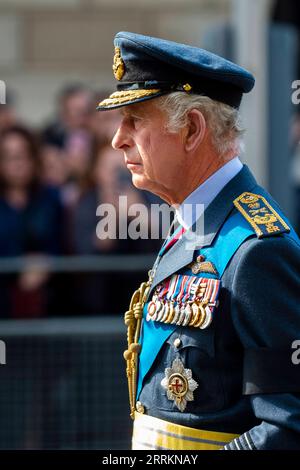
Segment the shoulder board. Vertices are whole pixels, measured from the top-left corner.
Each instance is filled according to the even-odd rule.
[[[233,202],[238,211],[241,213],[253,228],[258,238],[261,238],[275,235],[283,233],[290,233],[290,228],[287,224],[263,196],[247,192],[245,192],[233,201]]]

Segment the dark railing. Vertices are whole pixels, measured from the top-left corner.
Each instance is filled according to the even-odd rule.
[[[36,256],[6,257],[0,258],[0,274],[8,274],[17,272],[21,272],[29,268],[33,267],[51,272],[132,272],[145,271],[151,267],[155,258],[156,254],[130,255],[125,255],[88,255],[66,256]]]
[[[126,331],[121,312],[117,317],[108,311],[106,315],[87,317],[49,318],[34,320],[0,320],[0,340],[4,341],[6,348],[6,364],[0,365],[0,449],[123,449],[130,448],[131,427],[123,351],[126,346]],[[119,255],[44,257],[37,256],[12,258],[1,258],[0,263],[0,275],[4,276],[32,269],[64,274],[96,272],[131,272],[146,272],[152,265],[156,255]]]
[[[0,365],[0,415],[1,419],[0,436],[0,449],[125,449],[130,447],[131,424],[129,416],[128,399],[123,352],[125,348],[126,332],[122,317],[108,316],[81,318],[30,320],[0,320],[0,337],[6,344],[6,365]]]

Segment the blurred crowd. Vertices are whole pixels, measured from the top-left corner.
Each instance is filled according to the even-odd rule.
[[[18,117],[13,97],[8,94],[6,105],[0,105],[0,258],[24,256],[24,261],[29,257],[48,255],[87,255],[152,253],[156,251],[161,241],[141,240],[99,239],[96,235],[96,228],[99,218],[96,214],[97,206],[103,202],[113,204],[118,215],[118,199],[120,195],[128,197],[129,204],[136,203],[150,204],[150,194],[145,192],[137,191],[133,186],[121,152],[112,149],[111,140],[120,118],[119,109],[104,113],[96,112],[96,104],[108,93],[98,93],[80,84],[72,84],[61,91],[57,100],[57,110],[53,120],[42,128],[33,130]],[[142,273],[102,272],[93,272],[54,273],[30,263],[18,273],[0,274],[0,318],[34,318],[63,315],[95,315],[105,313],[119,313],[126,308],[132,290],[140,280]]]
[[[111,149],[111,141],[120,119],[120,111],[116,109],[102,113],[96,111],[97,103],[108,95],[108,91],[96,92],[81,84],[69,84],[58,94],[55,115],[38,129],[33,129],[18,116],[14,96],[7,92],[6,105],[0,103],[0,318],[36,318],[54,316],[92,315],[121,313],[126,310],[132,292],[145,276],[147,272],[117,271],[93,271],[81,270],[51,271],[39,263],[31,263],[42,256],[98,255],[100,268],[101,255],[112,255],[156,253],[161,245],[161,240],[143,239],[134,240],[113,238],[99,239],[95,231],[100,217],[95,213],[101,203],[110,203],[115,207],[118,223],[124,215],[119,212],[119,196],[128,196],[128,206],[136,202],[147,205],[163,202],[146,191],[138,191],[132,184],[130,174],[125,165],[122,152]],[[1,267],[15,257],[22,257],[25,266],[8,274]],[[294,145],[299,149],[299,127],[293,139]],[[297,201],[300,201],[300,177],[296,183]],[[295,226],[300,234],[300,215]],[[299,122],[299,113],[295,114],[295,122]],[[274,18],[279,21],[278,7]],[[131,219],[125,215],[127,227]],[[299,206],[296,214],[300,214]]]

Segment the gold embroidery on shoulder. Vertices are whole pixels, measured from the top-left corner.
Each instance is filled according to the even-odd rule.
[[[234,205],[254,229],[259,239],[271,235],[289,232],[290,228],[282,218],[263,196],[246,192],[245,192],[233,201]]]

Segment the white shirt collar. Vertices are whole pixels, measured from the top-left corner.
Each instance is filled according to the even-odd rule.
[[[242,169],[243,165],[238,157],[235,157],[224,165],[214,173],[191,193],[176,210],[176,216],[179,222],[186,228],[190,228],[193,224],[201,215],[208,206],[215,198],[231,179],[233,179],[239,172]]]

